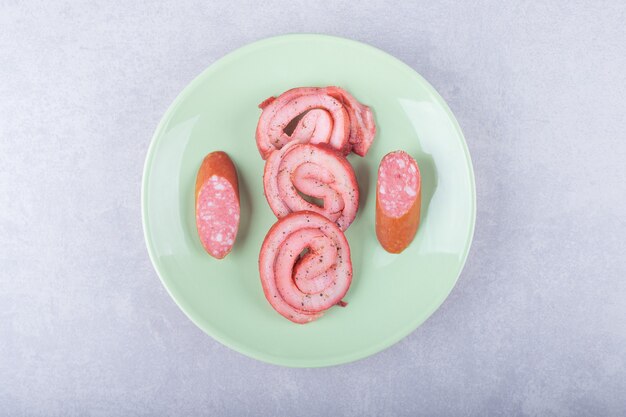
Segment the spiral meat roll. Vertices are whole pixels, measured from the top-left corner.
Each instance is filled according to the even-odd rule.
[[[345,157],[329,146],[306,144],[291,142],[278,151],[272,153],[266,162],[263,179],[265,196],[273,212],[279,219],[291,213],[305,210],[319,213],[333,222],[342,230],[346,230],[357,214],[359,197],[359,189],[353,169]],[[321,203],[311,202],[311,196]]]
[[[265,296],[273,308],[284,317],[296,323],[304,324],[319,318],[324,311],[335,305],[344,305],[342,299],[348,290],[352,279],[352,268],[349,246],[344,234],[337,225],[318,213],[306,211],[286,215],[271,227],[261,247],[259,258],[259,267],[261,282]]]
[[[327,144],[346,156],[351,151],[364,157],[375,138],[376,128],[371,108],[360,103],[348,92],[338,87],[302,87],[289,90],[277,97],[269,97],[258,106],[263,110],[257,125],[256,136],[257,147],[263,159],[267,159],[275,150],[279,150],[288,143],[294,141],[302,143]]]

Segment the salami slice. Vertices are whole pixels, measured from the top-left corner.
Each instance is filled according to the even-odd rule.
[[[379,167],[376,194],[376,233],[379,241],[385,250],[392,253],[400,253],[411,243],[417,231],[420,219],[421,199],[421,178],[419,168],[416,161],[404,151],[396,151],[388,154],[382,159]]]
[[[296,323],[304,324],[319,318],[325,310],[335,305],[345,305],[342,300],[350,286],[352,278],[352,267],[348,243],[342,231],[332,222],[315,212],[303,211],[285,216],[272,226],[264,240],[259,254],[259,267],[261,282],[265,296],[273,308],[286,318]]]
[[[204,249],[212,256],[218,259],[224,258],[231,250],[234,244],[238,229],[240,214],[237,173],[234,165],[226,153],[219,151],[208,154],[204,159],[196,177],[196,223],[199,237]]]
[[[279,219],[293,212],[307,210],[321,214],[338,225],[341,230],[346,230],[354,219],[358,211],[359,189],[353,169],[345,157],[329,146],[306,144],[291,142],[285,146],[279,151],[275,152],[267,159],[264,172],[264,192],[271,209]],[[322,202],[321,206],[309,201],[302,196],[304,195],[315,198]]]
[[[276,98],[270,97],[258,106],[263,110],[256,129],[256,140],[259,151],[263,159],[267,159],[272,152],[281,148],[291,141],[319,144],[325,143],[345,155],[353,151],[362,157],[366,154],[374,138],[376,131],[373,115],[370,108],[360,103],[346,91],[338,87],[302,87],[289,90]]]

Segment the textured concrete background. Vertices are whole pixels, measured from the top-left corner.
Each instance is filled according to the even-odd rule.
[[[59,1],[47,2],[0,0],[0,415],[82,416],[87,415],[362,416],[423,415],[626,416],[626,28],[626,7],[623,2],[568,2],[545,4],[434,1],[399,5],[375,0],[344,5],[301,1],[193,2]],[[372,44],[405,61],[429,80],[448,102],[465,132],[477,175],[478,213],[475,239],[465,271],[451,296],[430,320],[402,342],[378,355],[349,365],[323,369],[288,369],[257,362],[223,347],[196,328],[167,295],[151,266],[143,241],[140,210],[140,183],[147,146],[159,119],[179,91],[204,68],[228,52],[262,37],[295,32],[316,32],[344,36]]]

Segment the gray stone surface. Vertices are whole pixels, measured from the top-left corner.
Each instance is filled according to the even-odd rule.
[[[268,416],[366,416],[425,415],[626,416],[626,28],[626,7],[623,2],[403,2],[314,2],[144,1],[37,1],[0,0],[0,415],[5,416],[177,416],[181,415]],[[145,153],[157,122],[177,93],[197,74],[227,52],[264,37],[295,32],[316,32],[343,36],[370,43],[407,62],[434,85],[450,105],[466,134],[476,173],[478,212],[475,239],[465,271],[453,293],[431,319],[399,344],[373,357],[348,365],[323,369],[288,369],[257,362],[221,346],[195,327],[169,298],[153,270],[144,245],[140,217],[140,183]]]

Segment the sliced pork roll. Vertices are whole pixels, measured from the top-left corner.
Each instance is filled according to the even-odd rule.
[[[347,159],[331,147],[324,145],[303,144],[291,142],[278,151],[274,152],[266,161],[263,180],[265,196],[273,212],[279,219],[290,213],[305,210],[317,212],[335,223],[342,230],[346,230],[354,219],[358,211],[359,191],[355,175],[353,170]],[[319,200],[320,204],[315,204],[312,199],[303,196],[312,197]]]
[[[261,247],[259,258],[259,267],[261,282],[265,296],[273,308],[286,318],[296,323],[304,324],[319,318],[325,310],[335,305],[345,305],[342,300],[350,286],[352,278],[352,267],[348,243],[342,231],[332,222],[315,212],[305,211],[287,215],[274,224],[268,233]]]
[[[256,129],[256,140],[259,151],[263,159],[267,159],[271,153],[281,148],[291,141],[316,144],[325,143],[345,155],[352,152],[364,157],[373,141],[376,131],[373,115],[370,108],[360,103],[348,92],[338,87],[302,87],[289,90],[277,97],[269,97],[258,106],[263,110]]]

